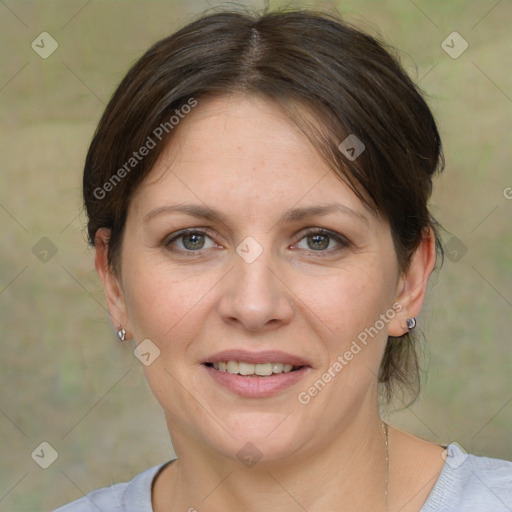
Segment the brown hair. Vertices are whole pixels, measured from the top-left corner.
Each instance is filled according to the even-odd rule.
[[[401,271],[406,271],[412,255],[429,228],[434,230],[438,252],[443,256],[437,226],[428,209],[433,175],[445,167],[441,143],[433,116],[419,90],[383,43],[346,23],[337,15],[301,9],[256,13],[223,10],[202,16],[170,36],[157,42],[133,65],[114,93],[100,121],[86,157],[83,181],[83,193],[88,219],[88,241],[94,246],[96,232],[102,226],[110,229],[109,262],[116,270],[130,197],[150,171],[173,133],[172,117],[182,117],[206,94],[227,94],[234,91],[261,95],[275,102],[302,129],[336,174],[348,184],[366,205],[389,222]],[[394,383],[406,384],[416,397],[419,390],[418,358],[412,333],[397,338],[389,338],[379,372],[379,381],[385,384],[386,396],[390,399]],[[364,143],[364,151],[355,159],[339,146],[351,134]]]

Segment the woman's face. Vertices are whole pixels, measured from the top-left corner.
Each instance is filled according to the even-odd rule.
[[[195,110],[182,120],[160,160],[136,192],[129,207],[122,248],[119,300],[108,300],[111,313],[132,336],[141,347],[144,370],[151,389],[165,411],[174,444],[197,442],[232,458],[247,454],[274,460],[293,454],[305,454],[330,443],[349,422],[375,414],[378,370],[388,334],[402,335],[406,316],[397,302],[402,284],[389,226],[373,214],[321,159],[308,140],[273,104],[254,97],[234,95],[200,100]],[[314,211],[329,207],[328,213]]]

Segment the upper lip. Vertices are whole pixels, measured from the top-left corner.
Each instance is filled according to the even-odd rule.
[[[274,363],[290,364],[294,366],[310,366],[310,364],[304,359],[300,357],[280,351],[271,350],[267,351],[252,352],[245,350],[231,349],[233,350],[227,350],[213,354],[203,361],[203,363],[214,363],[231,361],[244,362],[255,364]]]

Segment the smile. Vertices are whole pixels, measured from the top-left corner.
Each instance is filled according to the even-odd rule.
[[[294,354],[271,350],[262,352],[256,352],[235,349],[213,354],[204,359],[202,365],[215,385],[236,395],[248,398],[264,398],[279,394],[292,387],[304,378],[313,368],[307,360]]]

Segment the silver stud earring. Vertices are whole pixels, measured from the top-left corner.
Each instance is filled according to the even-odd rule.
[[[407,327],[409,331],[415,328],[416,326],[416,318],[411,318],[406,320]]]
[[[121,342],[126,340],[126,330],[121,328],[117,332],[117,336]]]

